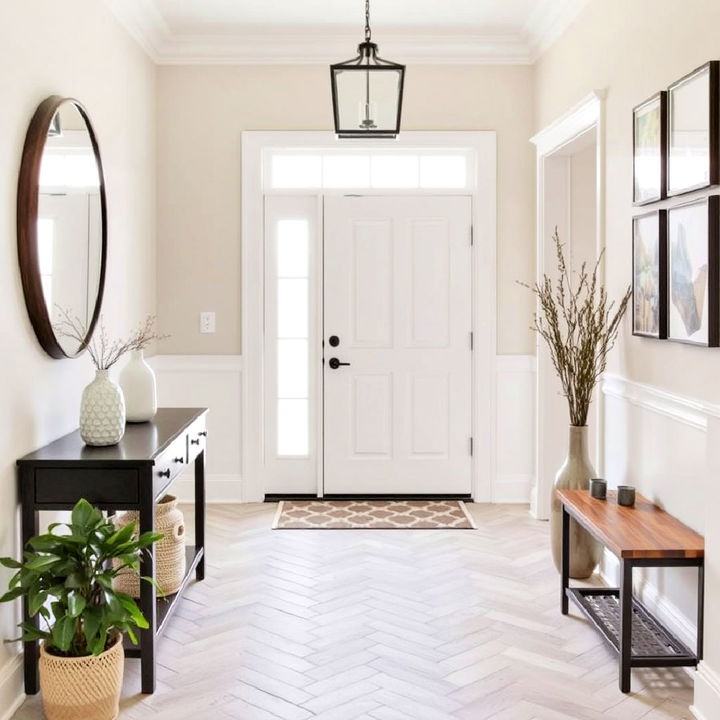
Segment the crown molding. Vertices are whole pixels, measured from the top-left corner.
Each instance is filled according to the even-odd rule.
[[[250,32],[234,34],[180,34],[171,32],[153,0],[103,0],[115,17],[155,63],[163,65],[194,64],[325,64],[351,57],[360,39],[358,32],[331,30],[310,26],[301,32],[286,31],[269,33]],[[405,31],[383,31],[380,39],[381,52],[395,61],[416,64],[531,64],[562,32],[574,19],[588,0],[541,0],[523,27],[517,34],[493,35],[472,33]]]
[[[575,20],[590,0],[540,0],[528,18],[524,26],[523,31],[528,43],[530,62],[534,63],[562,34]]]
[[[295,64],[326,64],[352,58],[359,41],[358,34],[305,33],[301,35],[273,34],[250,34],[223,36],[170,36],[160,47],[156,59],[157,64]],[[418,64],[528,64],[531,59],[525,41],[515,36],[440,35],[403,35],[383,34],[379,43],[381,55],[399,62]]]

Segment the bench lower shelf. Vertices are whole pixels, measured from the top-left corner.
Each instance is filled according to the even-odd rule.
[[[671,633],[637,600],[633,597],[632,640],[632,651],[630,663],[631,667],[651,667],[696,666],[699,658]],[[583,613],[595,626],[614,650],[619,653],[620,623],[620,593],[618,588],[568,588],[566,592]]]

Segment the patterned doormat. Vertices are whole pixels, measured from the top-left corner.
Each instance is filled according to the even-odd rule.
[[[353,501],[294,500],[280,502],[273,523],[273,529],[475,529],[475,523],[462,501],[432,501],[428,500],[388,501],[381,500]]]

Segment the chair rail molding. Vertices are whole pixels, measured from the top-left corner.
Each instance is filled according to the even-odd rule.
[[[604,395],[617,398],[649,411],[661,414],[671,419],[691,426],[700,430],[706,431],[709,417],[720,418],[720,406],[695,399],[671,393],[649,385],[643,384],[615,374],[604,374],[602,384],[602,391]]]

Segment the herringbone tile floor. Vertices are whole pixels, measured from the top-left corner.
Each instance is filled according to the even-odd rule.
[[[548,524],[533,521],[522,506],[470,505],[478,531],[307,531],[270,531],[275,505],[214,506],[209,509],[208,578],[190,587],[159,646],[158,691],[150,697],[139,694],[139,662],[128,659],[121,717],[130,720],[308,720],[652,720],[690,718],[692,679],[682,670],[635,671],[632,694],[624,697],[617,688],[617,662],[591,627],[573,609],[571,618],[559,615],[558,579],[548,555]],[[30,720],[42,717],[37,696],[26,701],[14,720]]]

